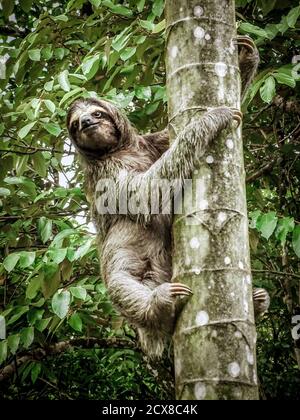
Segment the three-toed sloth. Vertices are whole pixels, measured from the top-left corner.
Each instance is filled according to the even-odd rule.
[[[121,214],[119,207],[115,214],[98,214],[95,195],[101,180],[108,185],[106,180],[113,180],[118,189],[106,190],[107,197],[116,194],[126,187],[133,191],[142,201],[151,181],[160,179],[184,181],[191,178],[195,167],[211,142],[234,120],[241,121],[241,114],[238,110],[224,106],[207,111],[197,122],[190,123],[169,147],[167,130],[158,133],[139,135],[131,125],[127,118],[112,104],[103,100],[89,99],[78,99],[71,105],[67,118],[67,125],[70,137],[80,155],[83,157],[87,195],[91,197],[91,210],[99,236],[102,275],[113,303],[125,318],[137,328],[142,349],[151,357],[161,357],[167,338],[173,333],[175,314],[175,303],[178,296],[188,296],[193,292],[184,284],[171,282],[171,230],[172,216],[164,214],[144,214],[132,212]],[[240,37],[238,41],[243,47],[240,56],[240,66],[243,92],[245,91],[255,72],[259,60],[257,50],[249,38]],[[253,294],[255,313],[264,312],[268,306],[268,294],[262,289],[255,289]]]

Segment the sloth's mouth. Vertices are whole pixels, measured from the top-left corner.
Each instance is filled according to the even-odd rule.
[[[81,131],[84,132],[92,128],[93,128],[97,127],[99,123],[97,122],[95,123],[93,123],[87,126],[82,128]]]

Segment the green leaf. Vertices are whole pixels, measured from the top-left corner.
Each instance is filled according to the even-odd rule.
[[[52,299],[52,309],[55,314],[61,319],[63,319],[67,314],[69,310],[71,296],[69,291],[58,290],[55,294]]]
[[[125,48],[120,55],[120,58],[124,61],[128,60],[130,58],[134,55],[136,51],[136,47],[127,47],[129,48]]]
[[[296,83],[295,79],[291,76],[285,73],[275,73],[273,74],[276,79],[278,83],[283,84],[284,84],[293,88],[295,88],[296,84]]]
[[[65,238],[74,234],[77,234],[77,231],[74,229],[66,229],[57,234],[50,245],[50,247],[53,247],[62,248],[62,245],[63,241]]]
[[[0,342],[0,364],[1,364],[6,360],[7,356],[7,342],[8,341],[4,340]]]
[[[11,353],[12,354],[14,355],[17,351],[19,346],[20,340],[20,334],[13,334],[15,335],[10,335],[7,339],[7,343]]]
[[[53,223],[51,219],[47,219],[47,218],[43,216],[39,219],[38,224],[38,233],[44,244],[49,240],[52,234],[52,227]]]
[[[52,58],[53,54],[52,46],[49,46],[42,48],[41,53],[42,57],[46,60],[48,61],[49,60]]]
[[[36,321],[37,321],[41,320],[45,311],[43,310],[45,309],[40,309],[32,308],[32,310],[31,308],[27,314],[27,318],[30,325],[34,325]]]
[[[141,27],[148,30],[148,31],[152,32],[155,26],[155,24],[154,23],[147,20],[140,20],[139,22]]]
[[[73,297],[74,297],[81,300],[85,300],[87,295],[86,289],[81,286],[76,286],[78,287],[70,287],[70,289],[69,289]]]
[[[145,0],[139,0],[137,4],[137,8],[138,12],[142,12],[144,8],[145,4]]]
[[[20,254],[19,268],[26,268],[30,266],[34,263],[36,255],[36,253],[34,252],[22,251]]]
[[[256,210],[256,211],[250,213],[250,220],[251,220],[250,224],[250,228],[255,229],[257,226],[257,222],[260,216],[261,216],[261,212],[260,210]]]
[[[97,72],[99,68],[100,62],[100,55],[98,52],[97,54],[83,61],[82,66],[81,66],[83,74],[86,76],[87,80],[89,80],[93,77],[94,77]]]
[[[33,122],[32,122],[28,124],[21,128],[18,132],[18,136],[22,139],[26,137],[29,133],[36,123],[36,121],[35,121]]]
[[[164,0],[154,0],[153,6],[152,7],[152,11],[154,15],[160,17],[162,15],[164,8]]]
[[[263,29],[247,22],[242,22],[239,27],[242,32],[247,33],[253,34],[259,36],[259,37],[268,38],[268,36],[267,32]]]
[[[273,76],[269,76],[265,81],[261,88],[260,89],[260,95],[263,101],[267,103],[270,103],[274,97],[276,93],[275,82],[275,80]]]
[[[48,318],[39,320],[35,323],[35,327],[38,331],[43,332],[47,327],[52,318],[50,317]]]
[[[24,12],[28,13],[30,11],[33,1],[34,0],[19,0],[20,7],[21,7]]]
[[[295,28],[296,23],[300,15],[300,6],[294,7],[296,8],[291,9],[286,18],[287,20],[288,26],[292,28]]]
[[[14,254],[10,254],[4,259],[3,264],[3,265],[6,270],[6,271],[10,272],[14,269],[20,258],[20,254],[18,253],[12,253]]]
[[[137,86],[135,90],[135,96],[139,99],[141,99],[147,101],[151,99],[151,87],[147,86],[149,87]]]
[[[60,285],[61,278],[60,271],[58,264],[54,263],[48,263],[43,265],[44,278],[42,282],[42,291],[45,298],[46,299],[47,299],[53,295],[57,290]]]
[[[279,220],[275,234],[277,239],[280,241],[282,246],[284,245],[286,241],[287,235],[289,232],[293,232],[295,226],[294,219],[292,218],[286,217],[284,218]]]
[[[126,7],[118,4],[116,5],[109,0],[103,0],[102,3],[105,6],[109,7],[114,14],[118,14],[123,16],[130,17],[132,16],[132,11]]]
[[[8,325],[7,326],[12,324],[18,320],[20,318],[29,310],[29,306],[22,306],[14,309],[14,314],[8,321],[6,325]]]
[[[10,195],[11,193],[9,189],[0,187],[0,196],[5,197]]]
[[[52,91],[54,83],[54,80],[53,80],[46,82],[44,85],[44,89],[47,91]]]
[[[30,299],[34,299],[36,297],[37,293],[41,286],[43,278],[44,278],[44,273],[42,272],[38,274],[38,276],[33,277],[27,287],[26,292],[26,298],[32,300]]]
[[[265,30],[268,36],[269,41],[270,40],[274,39],[277,35],[279,31],[279,30],[276,24],[267,24],[265,28]]]
[[[78,95],[85,90],[81,87],[76,87],[76,88],[65,94],[61,100],[59,104],[60,107],[70,98],[76,95]]]
[[[112,42],[112,47],[114,50],[119,52],[120,51],[125,47],[131,36],[131,33],[128,34],[128,31],[131,29],[127,27],[121,32],[121,33],[114,37],[113,41]]]
[[[260,219],[257,222],[257,227],[260,232],[261,232],[262,236],[268,240],[275,230],[275,229],[277,225],[277,221],[278,219],[275,212],[269,212],[269,213],[262,215]]]
[[[68,73],[69,74],[67,70],[65,70],[59,74],[58,77],[58,82],[60,86],[64,91],[69,92],[71,88],[70,85],[68,77]]]
[[[59,125],[55,123],[50,123],[52,122],[43,124],[43,126],[48,132],[56,137],[58,137],[62,131]]]
[[[266,15],[271,11],[273,10],[276,4],[277,0],[260,0],[259,2],[259,6],[260,6],[264,15]]]
[[[65,258],[67,254],[67,248],[52,248],[47,251],[47,257],[54,261],[56,264],[60,264]]]
[[[34,362],[33,366],[31,370],[31,380],[34,385],[36,381],[41,372],[41,368],[42,368],[41,362]]]
[[[293,233],[292,243],[294,251],[298,257],[299,259],[300,257],[300,225],[297,225],[294,230]]]
[[[20,156],[16,157],[16,164],[15,162],[16,174],[18,176],[22,176],[24,172],[28,169],[28,162],[29,156],[27,155],[28,156],[24,155],[26,156]]]
[[[83,257],[85,255],[91,250],[91,247],[94,241],[94,239],[93,238],[89,238],[86,242],[77,249],[75,253],[74,260],[76,260]]]
[[[42,152],[38,152],[34,154],[33,154],[31,160],[32,158],[33,167],[36,172],[43,178],[45,178],[47,174],[47,168],[46,161]]]
[[[58,21],[66,22],[68,21],[68,17],[66,15],[62,14],[62,15],[53,16],[52,18],[55,22]]]
[[[28,328],[23,328],[21,331],[20,338],[21,336],[21,342],[23,345],[25,349],[29,348],[32,343],[33,343],[34,337],[34,327],[26,327]]]
[[[154,27],[152,32],[154,33],[158,33],[164,30],[166,26],[166,22],[164,18],[162,21],[155,25],[155,27]]]
[[[99,7],[102,1],[103,0],[89,0],[91,4],[97,8]]]
[[[82,331],[82,321],[79,314],[78,313],[74,313],[69,319],[68,322],[69,324],[75,331],[80,332]]]
[[[44,102],[45,105],[51,113],[54,113],[56,109],[56,107],[54,103],[50,100],[49,99],[45,99]]]
[[[33,61],[40,61],[41,59],[41,49],[32,49],[28,51],[29,58]]]

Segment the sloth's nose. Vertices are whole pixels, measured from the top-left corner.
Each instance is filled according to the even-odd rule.
[[[83,115],[80,121],[81,123],[81,128],[83,129],[88,127],[89,126],[93,123],[92,117],[88,115],[84,116]]]

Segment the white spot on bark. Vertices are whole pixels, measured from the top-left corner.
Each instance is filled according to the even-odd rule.
[[[253,375],[253,381],[256,386],[257,384],[257,376],[256,371],[254,368]]]
[[[242,337],[242,333],[240,331],[236,331],[234,334],[235,338],[241,339]]]
[[[239,376],[240,372],[240,367],[238,363],[237,362],[233,362],[228,365],[228,371],[230,375],[231,376],[235,378]]]
[[[194,170],[194,174],[197,175],[199,171],[198,170]]]
[[[176,57],[178,53],[178,48],[177,46],[173,46],[171,50],[171,56],[172,58],[176,58]]]
[[[209,35],[208,32],[205,36],[205,38],[208,42],[211,38],[210,33]]]
[[[194,271],[196,275],[200,275],[201,271],[199,268],[195,268]]]
[[[223,223],[227,218],[227,217],[226,213],[222,212],[221,211],[218,215],[218,219],[219,223]]]
[[[200,39],[204,38],[205,34],[205,32],[203,28],[199,26],[197,26],[194,30],[194,34],[195,38]]]
[[[254,356],[252,352],[251,353],[250,349],[248,345],[246,345],[246,354],[247,360],[250,365],[253,365],[254,363]]]
[[[247,275],[245,278],[248,285],[249,284],[250,286],[251,282],[251,275]]]
[[[204,12],[202,7],[199,5],[198,5],[194,7],[194,15],[195,17],[199,17],[203,15],[203,11]]]
[[[249,306],[247,301],[245,299],[244,302],[244,309],[246,313],[247,315],[249,311]]]
[[[180,375],[180,374],[182,370],[182,366],[180,358],[177,357],[176,360],[176,374]]]
[[[231,258],[229,257],[225,257],[224,260],[225,265],[229,265],[231,262]]]
[[[228,149],[232,150],[234,146],[234,143],[232,139],[227,139],[226,141],[226,145],[228,148]]]
[[[193,249],[198,249],[200,247],[200,243],[198,239],[198,238],[195,237],[191,239],[190,242],[190,247]]]
[[[240,269],[244,269],[244,265],[242,261],[239,261],[238,265]]]
[[[228,69],[226,64],[221,62],[215,64],[215,70],[216,74],[220,77],[225,77],[227,73]]]
[[[208,208],[208,204],[207,200],[201,200],[199,204],[199,209],[202,210],[206,210]]]
[[[212,164],[214,161],[214,160],[213,156],[209,155],[208,157],[207,155],[206,161],[208,164]]]
[[[235,293],[233,291],[232,293],[231,291],[230,296],[234,298],[235,297]]]
[[[226,178],[230,178],[230,173],[226,171],[224,174],[224,175]]]
[[[206,394],[206,386],[204,384],[200,383],[196,383],[194,388],[194,392],[196,400],[203,400],[205,398]]]
[[[212,337],[214,338],[218,337],[216,336],[218,335],[217,330],[213,330],[212,333]]]
[[[197,326],[203,326],[207,324],[209,320],[209,316],[206,311],[201,311],[196,314],[196,319],[195,321]]]
[[[191,260],[188,256],[185,261],[185,263],[188,267],[191,263]]]

